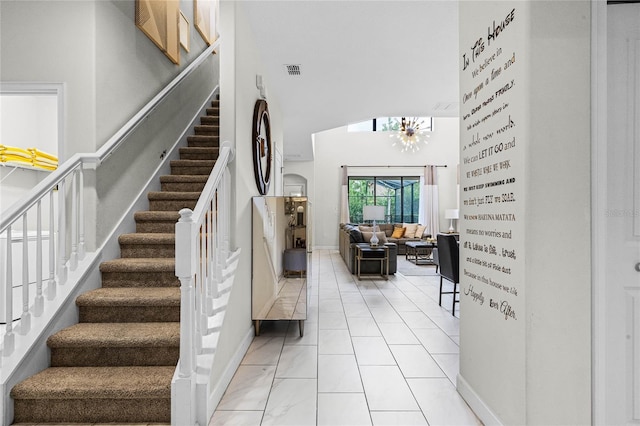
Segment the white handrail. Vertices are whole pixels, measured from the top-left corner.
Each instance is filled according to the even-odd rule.
[[[175,271],[181,285],[180,357],[172,385],[172,424],[177,425],[207,424],[208,418],[202,418],[202,413],[208,413],[208,407],[197,406],[208,401],[208,395],[198,395],[209,388],[197,389],[197,376],[200,369],[204,369],[206,375],[211,368],[217,340],[216,327],[209,324],[224,315],[225,300],[234,278],[236,262],[232,272],[228,266],[240,251],[230,253],[230,173],[227,165],[234,158],[233,144],[224,141],[221,145],[219,156],[197,203],[193,210],[187,209],[180,210],[180,218],[175,227],[176,241]]]

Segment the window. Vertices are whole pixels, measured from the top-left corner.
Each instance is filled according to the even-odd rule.
[[[363,223],[362,211],[364,205],[377,205],[386,207],[385,223],[418,223],[420,195],[420,183],[418,177],[349,177],[349,184],[348,188],[350,221],[354,223]]]
[[[356,123],[349,124],[347,127],[347,132],[372,131],[396,131],[400,130],[400,124],[403,117],[378,117],[376,118]],[[418,117],[424,122],[424,126],[421,124],[421,129],[425,131],[433,131],[433,121],[432,117]]]

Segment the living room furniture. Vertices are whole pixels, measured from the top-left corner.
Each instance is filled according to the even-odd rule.
[[[437,247],[435,243],[428,241],[408,241],[405,243],[406,249],[406,260],[412,262],[417,265],[431,265],[435,264],[433,258],[432,254],[433,250]]]
[[[289,249],[285,249],[283,261],[284,263],[283,273],[285,277],[296,276],[303,277],[306,275],[307,267],[307,252],[306,248],[293,248]]]
[[[458,285],[459,283],[459,246],[455,235],[449,234],[438,234],[437,238],[438,256],[440,272],[439,306],[442,306],[442,294],[451,294],[453,299],[452,304],[452,315],[455,315],[455,305],[459,302],[459,298],[455,295],[459,295]],[[450,281],[453,285],[453,291],[443,291],[443,279]]]
[[[363,207],[363,218],[365,221],[370,220],[373,222],[373,233],[369,243],[373,246],[378,246],[379,240],[376,234],[377,228],[376,224],[376,220],[385,220],[385,206],[368,205]]]
[[[383,245],[373,247],[367,243],[356,244],[356,262],[358,279],[361,279],[363,262],[379,262],[379,273],[385,280],[388,279],[389,267],[389,246]]]
[[[391,224],[377,224],[377,228],[380,232],[384,232],[386,239],[388,243],[395,243],[397,246],[397,253],[403,255],[406,253],[406,249],[405,245],[407,241],[421,241],[431,237],[431,234],[424,234],[417,237],[411,237],[403,236],[399,238],[392,237],[394,228],[403,227],[404,224],[400,223],[395,223]],[[361,224],[363,225],[353,224],[341,224],[339,228],[339,239],[340,246],[341,248],[343,243],[347,246],[349,242],[354,243],[359,243],[366,242],[363,236],[361,228],[369,227],[371,225]]]
[[[449,233],[453,233],[455,232],[454,221],[455,220],[459,219],[459,210],[457,209],[448,209],[446,210],[445,211],[445,219],[449,219],[450,220]]]
[[[340,254],[346,264],[349,271],[353,274],[357,274],[356,255],[356,244],[364,242],[361,234],[358,230],[359,239],[358,243],[353,241],[349,231],[341,228],[339,235],[339,248]],[[388,242],[383,244],[389,248],[389,274],[395,274],[397,270],[397,265],[398,245],[395,243],[390,243]],[[380,273],[379,265],[367,262],[362,265],[362,272],[367,273]]]

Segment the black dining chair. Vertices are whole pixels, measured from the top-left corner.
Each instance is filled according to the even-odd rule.
[[[459,301],[459,292],[458,288],[459,280],[459,248],[457,240],[454,235],[444,234],[438,234],[437,237],[440,283],[439,305],[442,306],[442,294],[452,294],[453,301],[452,304],[452,315],[455,315],[455,306]],[[453,283],[453,291],[443,291],[443,278]]]

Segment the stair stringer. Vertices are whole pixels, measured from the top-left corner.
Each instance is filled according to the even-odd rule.
[[[241,249],[238,249],[230,255],[227,261],[229,266],[224,270],[223,274],[227,277],[223,282],[218,284],[219,296],[214,302],[217,311],[209,318],[208,324],[210,331],[208,335],[203,338],[203,348],[202,353],[197,357],[196,382],[196,400],[198,401],[196,415],[198,422],[203,425],[206,425],[213,414],[217,404],[212,406],[210,402],[211,388],[211,372],[212,370],[221,329],[224,324],[224,320],[230,294],[235,278],[240,252]]]

